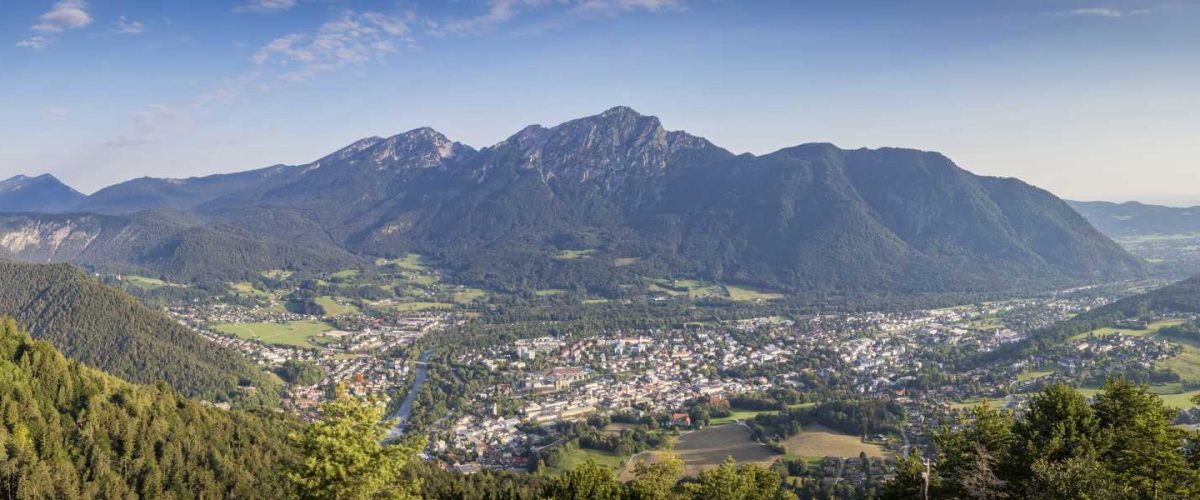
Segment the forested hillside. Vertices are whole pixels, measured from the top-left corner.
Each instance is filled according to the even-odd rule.
[[[133,385],[65,358],[48,343],[33,340],[10,319],[0,321],[0,462],[0,497],[14,498],[286,498],[291,490],[281,474],[297,457],[286,436],[300,426],[286,417],[222,410],[194,403],[162,384],[147,386]]]
[[[14,317],[19,325],[39,339],[50,342],[69,357],[133,382],[148,384],[161,381],[191,397],[212,401],[231,401],[250,406],[273,404],[277,397],[277,383],[235,351],[215,345],[159,312],[151,310],[121,292],[100,284],[67,264],[39,265],[0,262],[0,314]]]

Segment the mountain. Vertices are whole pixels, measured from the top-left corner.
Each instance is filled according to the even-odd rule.
[[[1189,207],[1185,208],[1151,205],[1134,202],[1119,203],[1103,202],[1073,202],[1069,204],[1092,223],[1097,229],[1114,238],[1120,238],[1155,235],[1200,235],[1200,207]]]
[[[394,256],[413,251],[435,258],[457,279],[502,288],[585,286],[599,293],[616,294],[640,276],[689,277],[748,284],[785,291],[978,291],[1074,283],[1137,275],[1144,265],[1101,234],[1059,198],[1017,180],[982,177],[963,170],[941,154],[894,148],[846,150],[827,144],[805,144],[765,155],[735,154],[686,132],[666,130],[657,118],[620,107],[548,128],[534,125],[493,146],[476,150],[425,127],[387,138],[369,137],[309,164],[184,180],[136,180],[101,191],[79,206],[117,215],[151,208],[182,209],[208,227],[235,228],[274,242],[315,241],[354,254]],[[589,250],[582,258],[557,258],[565,250]],[[13,240],[11,229],[0,232],[0,243]],[[11,244],[0,244],[12,253],[23,254]]]
[[[86,196],[61,182],[51,174],[44,174],[36,177],[30,177],[19,175],[0,182],[0,212],[57,212],[68,211],[84,200]]]
[[[272,403],[277,385],[265,373],[235,351],[213,344],[160,312],[152,310],[119,291],[100,284],[67,264],[41,265],[0,262],[0,314],[15,318],[18,324],[39,339],[49,341],[68,356],[88,365],[137,383],[148,384],[161,381],[189,396],[214,401],[242,401],[252,406],[259,401]]]
[[[150,211],[127,215],[67,214],[22,214],[0,215],[0,248],[9,256],[29,262],[65,262],[109,268],[121,272],[146,272],[179,281],[208,282],[247,278],[260,270],[277,268],[335,270],[356,265],[358,259],[330,242],[321,240],[320,232],[312,233],[308,227],[302,227],[296,233],[307,233],[302,240],[281,241],[255,232],[248,221],[269,226],[274,233],[283,235],[289,225],[286,211],[276,210],[260,217],[247,214],[245,224],[237,225],[205,221],[193,215],[167,211]],[[307,241],[306,245],[297,245],[293,241]]]
[[[0,494],[7,498],[287,498],[292,494],[283,473],[298,457],[287,436],[300,425],[281,416],[221,410],[188,400],[162,385],[136,386],[66,358],[46,342],[33,340],[10,320],[0,320],[0,405]]]

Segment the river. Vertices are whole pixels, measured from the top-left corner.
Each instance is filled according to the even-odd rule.
[[[388,420],[395,420],[394,424],[385,437],[385,442],[400,438],[405,432],[412,413],[415,401],[427,379],[428,360],[433,354],[433,350],[425,350],[419,357],[415,365],[413,383],[401,405],[394,414],[390,416]]]

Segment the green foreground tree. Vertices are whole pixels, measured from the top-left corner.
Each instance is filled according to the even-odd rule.
[[[383,421],[384,409],[381,405],[360,401],[342,393],[334,400],[321,406],[321,419],[308,426],[302,434],[293,435],[293,440],[302,457],[299,463],[288,475],[302,498],[351,500],[370,499],[419,499],[420,481],[404,476],[404,470],[414,459],[425,444],[423,439],[409,439],[398,444],[386,445],[382,443],[389,426]]]

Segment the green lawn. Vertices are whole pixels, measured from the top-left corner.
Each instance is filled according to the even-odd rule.
[[[747,287],[742,287],[727,285],[725,287],[730,299],[736,301],[776,300],[782,299],[785,297],[781,294],[758,290]]]
[[[572,470],[590,459],[595,461],[600,465],[616,472],[620,471],[628,457],[621,457],[608,452],[583,448],[578,448],[566,454],[563,458],[560,463],[553,467],[546,469],[552,474],[557,474]]]
[[[272,270],[264,271],[260,273],[263,277],[271,279],[280,280],[284,280],[288,278],[294,274],[292,271],[288,271],[275,269],[276,270]]]
[[[579,250],[561,250],[556,253],[554,257],[555,259],[564,260],[576,260],[578,259],[589,258],[594,255],[596,251],[592,249],[583,249]]]
[[[1157,367],[1169,369],[1180,376],[1182,380],[1191,382],[1196,381],[1200,381],[1200,343],[1195,340],[1166,336],[1160,337],[1184,348],[1182,353],[1166,360],[1157,363]]]
[[[469,304],[475,301],[486,297],[487,293],[482,290],[474,288],[467,288],[467,289],[455,292],[453,295],[453,299],[456,303],[463,304]]]
[[[1181,324],[1184,320],[1163,320],[1153,322],[1148,324],[1146,329],[1142,330],[1122,329],[1107,327],[1100,328],[1089,332],[1085,332],[1072,336],[1067,340],[1080,340],[1085,339],[1089,336],[1105,336],[1117,334],[1135,336],[1148,336],[1156,334],[1163,328],[1170,326],[1175,326]]]
[[[422,256],[414,253],[408,253],[405,257],[397,259],[385,259],[381,258],[376,260],[376,266],[383,267],[393,266],[402,269],[413,271],[425,271],[427,267]]]
[[[446,309],[453,308],[454,304],[435,302],[399,302],[383,306],[387,309],[402,312],[412,312],[437,309]]]
[[[340,280],[344,280],[356,277],[360,274],[360,271],[356,269],[344,269],[331,274],[331,278]]]
[[[316,321],[292,321],[285,323],[250,323],[220,324],[213,326],[216,330],[246,339],[258,340],[270,344],[289,345],[303,347],[315,347],[319,344],[312,341],[312,337],[333,329],[328,323]]]
[[[1021,373],[1017,377],[1017,381],[1024,381],[1036,379],[1048,376],[1053,374],[1056,372],[1053,370],[1036,370],[1034,371],[1029,371]]]
[[[230,288],[233,294],[241,296],[265,299],[269,299],[272,297],[266,292],[255,288],[254,285],[248,282],[237,282],[231,284]]]
[[[730,417],[712,418],[710,421],[710,425],[720,425],[733,423],[739,420],[750,420],[763,413],[771,414],[776,412],[772,410],[763,411],[747,410],[732,410]]]
[[[356,306],[346,303],[339,303],[334,297],[326,296],[316,297],[315,302],[323,308],[328,316],[340,316],[350,314],[355,314],[360,312]]]
[[[535,296],[542,297],[550,296],[555,295],[562,294],[566,293],[566,290],[556,289],[543,289],[541,290],[535,290],[534,292]]]
[[[614,265],[618,267],[623,267],[632,265],[637,263],[641,260],[636,257],[619,257],[614,259]]]
[[[123,277],[124,281],[138,288],[145,290],[152,290],[167,286],[169,286],[169,283],[159,279],[136,275],[127,275]]]

